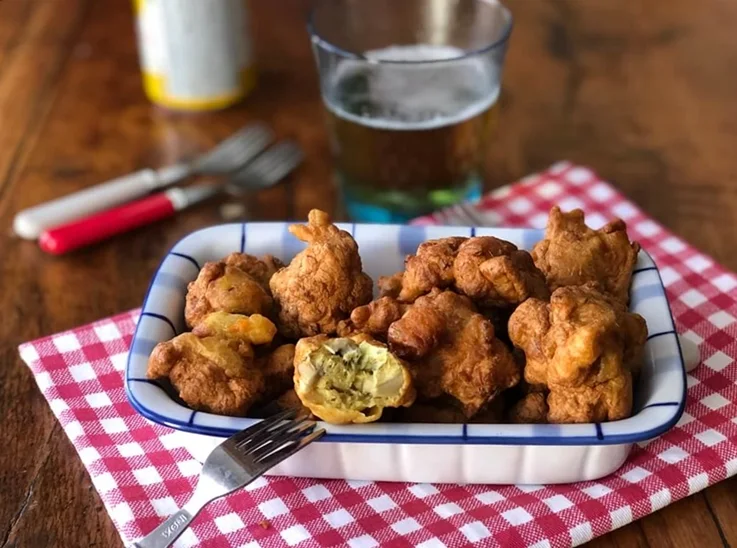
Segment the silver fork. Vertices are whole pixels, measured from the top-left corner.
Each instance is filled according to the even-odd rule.
[[[14,218],[14,231],[21,237],[28,239],[36,239],[46,229],[58,226],[122,204],[152,192],[166,188],[193,175],[223,175],[237,170],[265,149],[273,138],[272,132],[263,124],[253,124],[238,131],[209,151],[190,162],[176,164],[159,169],[145,169],[99,184],[84,189],[21,211]]]
[[[247,485],[271,468],[325,434],[323,429],[315,430],[315,422],[306,417],[295,419],[296,411],[288,410],[260,422],[228,438],[209,455],[202,468],[197,486],[192,497],[183,508],[171,516],[144,538],[133,544],[130,548],[164,548],[170,546],[184,531],[203,508],[212,501]]]
[[[268,187],[281,180],[300,164],[303,158],[303,153],[299,146],[291,141],[283,141],[272,146],[258,156],[252,161],[230,175],[229,183],[225,190],[231,194],[237,195],[245,191],[259,190]]]
[[[221,183],[215,184],[207,182],[190,185],[186,187],[170,189],[168,193],[176,193],[177,211],[198,203],[222,192],[226,192],[230,195],[237,197],[245,193],[267,188],[277,183],[297,167],[302,160],[303,156],[301,149],[294,143],[290,141],[284,141],[269,148],[244,167],[233,173]]]
[[[251,124],[235,133],[189,164],[191,174],[209,175],[227,174],[239,169],[257,154],[265,149],[268,144],[273,140],[273,135],[270,129],[261,124]]]

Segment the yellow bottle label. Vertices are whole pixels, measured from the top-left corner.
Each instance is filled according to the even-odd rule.
[[[145,91],[153,102],[172,108],[187,110],[210,110],[224,108],[242,99],[255,85],[255,72],[251,64],[251,54],[244,0],[135,0],[139,46]]]

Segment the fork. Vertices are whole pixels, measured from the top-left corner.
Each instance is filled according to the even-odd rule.
[[[244,192],[260,190],[276,184],[293,170],[302,160],[302,150],[293,142],[287,141],[277,144],[258,155],[254,160],[216,184],[208,182],[191,185],[181,188],[175,187],[117,207],[55,227],[43,231],[39,237],[39,245],[45,252],[57,255],[63,254],[169,217],[186,208],[201,202],[223,191],[236,196]]]
[[[44,230],[67,223],[124,203],[154,191],[166,188],[193,175],[223,175],[239,169],[263,150],[273,140],[272,132],[263,124],[251,124],[235,133],[209,151],[187,163],[180,163],[156,170],[152,169],[145,169],[99,184],[84,189],[21,211],[14,217],[13,226],[16,235],[26,239],[37,239]]]
[[[262,421],[230,437],[210,453],[203,466],[196,489],[191,499],[177,512],[172,515],[144,538],[131,545],[131,548],[164,548],[170,546],[187,528],[202,509],[211,502],[247,485],[267,471],[326,433],[324,429],[315,430],[316,423],[307,417],[295,419],[296,410],[287,410]]]

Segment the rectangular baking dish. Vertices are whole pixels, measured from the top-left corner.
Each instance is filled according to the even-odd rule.
[[[666,295],[657,267],[647,253],[641,251],[634,271],[630,307],[646,319],[649,333],[642,372],[635,388],[635,405],[632,418],[613,422],[569,425],[455,424],[411,424],[379,423],[344,426],[321,424],[329,434],[272,470],[275,475],[361,480],[501,484],[561,483],[600,478],[622,466],[633,444],[656,437],[674,426],[684,410],[686,385],[683,358]],[[193,232],[177,243],[161,262],[147,291],[127,362],[125,378],[126,393],[132,406],[147,419],[186,432],[221,439],[254,423],[257,419],[223,416],[192,410],[174,401],[157,383],[146,378],[147,360],[154,346],[185,330],[183,314],[187,284],[195,278],[204,262],[218,260],[235,250],[260,256],[269,253],[287,262],[305,246],[288,232],[289,223],[249,223],[219,225]],[[338,224],[356,238],[365,270],[374,280],[402,269],[405,255],[413,253],[422,241],[449,236],[495,235],[528,250],[544,236],[541,230],[430,226]]]

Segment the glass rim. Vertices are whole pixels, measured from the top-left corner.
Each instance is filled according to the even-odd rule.
[[[456,57],[436,59],[418,60],[399,60],[368,58],[363,53],[347,50],[325,39],[317,32],[314,21],[316,8],[315,4],[317,0],[312,0],[307,22],[307,28],[311,41],[317,46],[346,58],[357,60],[373,64],[417,65],[452,62],[465,59],[485,53],[504,45],[509,40],[514,22],[514,18],[510,10],[499,0],[494,0],[508,17],[500,37],[489,44],[482,47],[470,50],[463,50],[463,54]]]

